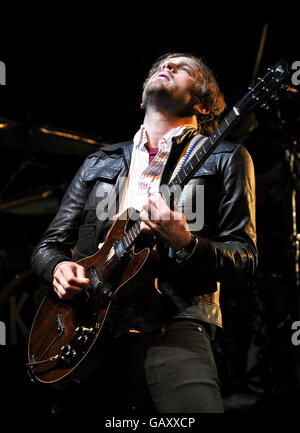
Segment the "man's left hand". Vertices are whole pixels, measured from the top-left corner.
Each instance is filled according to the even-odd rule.
[[[143,223],[141,229],[143,230],[149,227],[154,234],[168,245],[172,247],[174,251],[176,251],[187,246],[191,240],[191,236],[184,213],[178,210],[172,211],[159,193],[154,195],[149,196],[142,209],[140,215],[140,217]]]

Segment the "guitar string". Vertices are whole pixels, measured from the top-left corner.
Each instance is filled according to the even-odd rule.
[[[50,350],[53,345],[58,339],[61,336],[56,335],[58,336],[55,336],[53,340],[51,341],[42,354],[39,360],[37,361],[42,361],[46,353]]]
[[[128,231],[120,240],[124,238],[126,243],[129,241],[130,242],[127,246],[128,249],[129,245],[133,242],[140,232],[139,230],[141,221],[139,218],[134,224]],[[104,271],[111,263],[115,258],[115,254],[111,255],[107,261],[107,257],[111,254],[109,252],[102,266],[96,266],[96,270],[100,272]],[[132,241],[130,241],[130,236],[132,236]],[[135,227],[138,231],[136,234],[135,229]],[[109,251],[113,250],[113,248]]]

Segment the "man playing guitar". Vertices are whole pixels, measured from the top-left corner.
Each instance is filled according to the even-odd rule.
[[[141,270],[119,291],[120,295],[115,301],[119,314],[114,327],[110,329],[103,360],[86,382],[60,394],[60,410],[95,410],[111,413],[124,412],[148,413],[223,412],[217,369],[210,343],[217,330],[223,327],[219,296],[222,282],[235,284],[255,271],[257,263],[255,216],[255,182],[253,164],[250,156],[243,146],[223,141],[182,190],[174,204],[166,202],[159,189],[168,183],[200,147],[218,124],[218,119],[225,109],[225,102],[213,74],[201,59],[189,54],[168,53],[154,63],[144,84],[141,107],[145,112],[143,124],[132,141],[110,145],[100,149],[86,159],[67,190],[57,214],[32,254],[32,267],[43,281],[52,286],[59,299],[68,302],[89,287],[90,280],[79,260],[95,253],[104,241],[113,222],[109,215],[110,200],[117,199],[119,215],[128,208],[136,209],[142,222],[141,233],[145,239],[151,239],[151,253]],[[202,190],[204,194],[200,209],[197,196]],[[204,220],[198,221],[204,211]]]

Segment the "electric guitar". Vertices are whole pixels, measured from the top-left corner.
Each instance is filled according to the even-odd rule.
[[[134,284],[133,280],[145,263],[150,253],[151,246],[138,249],[137,242],[141,229],[141,221],[139,217],[132,221],[133,209],[128,209],[114,222],[109,231],[102,247],[94,254],[77,262],[85,268],[86,275],[90,280],[89,288],[77,295],[70,301],[61,300],[55,293],[53,289],[49,289],[36,314],[30,332],[28,346],[28,360],[27,369],[33,380],[44,383],[52,384],[57,387],[63,387],[70,383],[79,382],[84,378],[94,362],[97,364],[101,358],[102,343],[105,338],[105,323],[113,321],[114,314],[114,300],[120,291],[128,283]],[[285,62],[281,61],[267,71],[266,75],[258,80],[255,86],[249,89],[245,95],[224,118],[212,134],[172,180],[165,191],[174,191],[174,187],[186,185],[244,113],[264,104],[270,98],[276,97],[275,91],[289,75],[289,69]],[[171,197],[163,197],[168,198],[171,202]]]

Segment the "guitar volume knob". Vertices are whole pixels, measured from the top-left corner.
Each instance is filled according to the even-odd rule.
[[[95,331],[93,327],[88,328],[83,326],[80,326],[76,328],[75,331],[82,335],[83,334],[91,334],[95,332],[93,331]]]
[[[70,345],[64,345],[62,346],[61,347],[61,352],[65,354],[66,356],[72,349]]]
[[[65,346],[61,346],[61,352],[63,353],[64,357],[65,360],[70,361],[76,358],[77,354],[77,352],[69,345],[63,345]]]
[[[77,342],[82,346],[86,344],[89,340],[89,337],[87,335],[81,334],[83,335],[79,335],[77,339]]]

